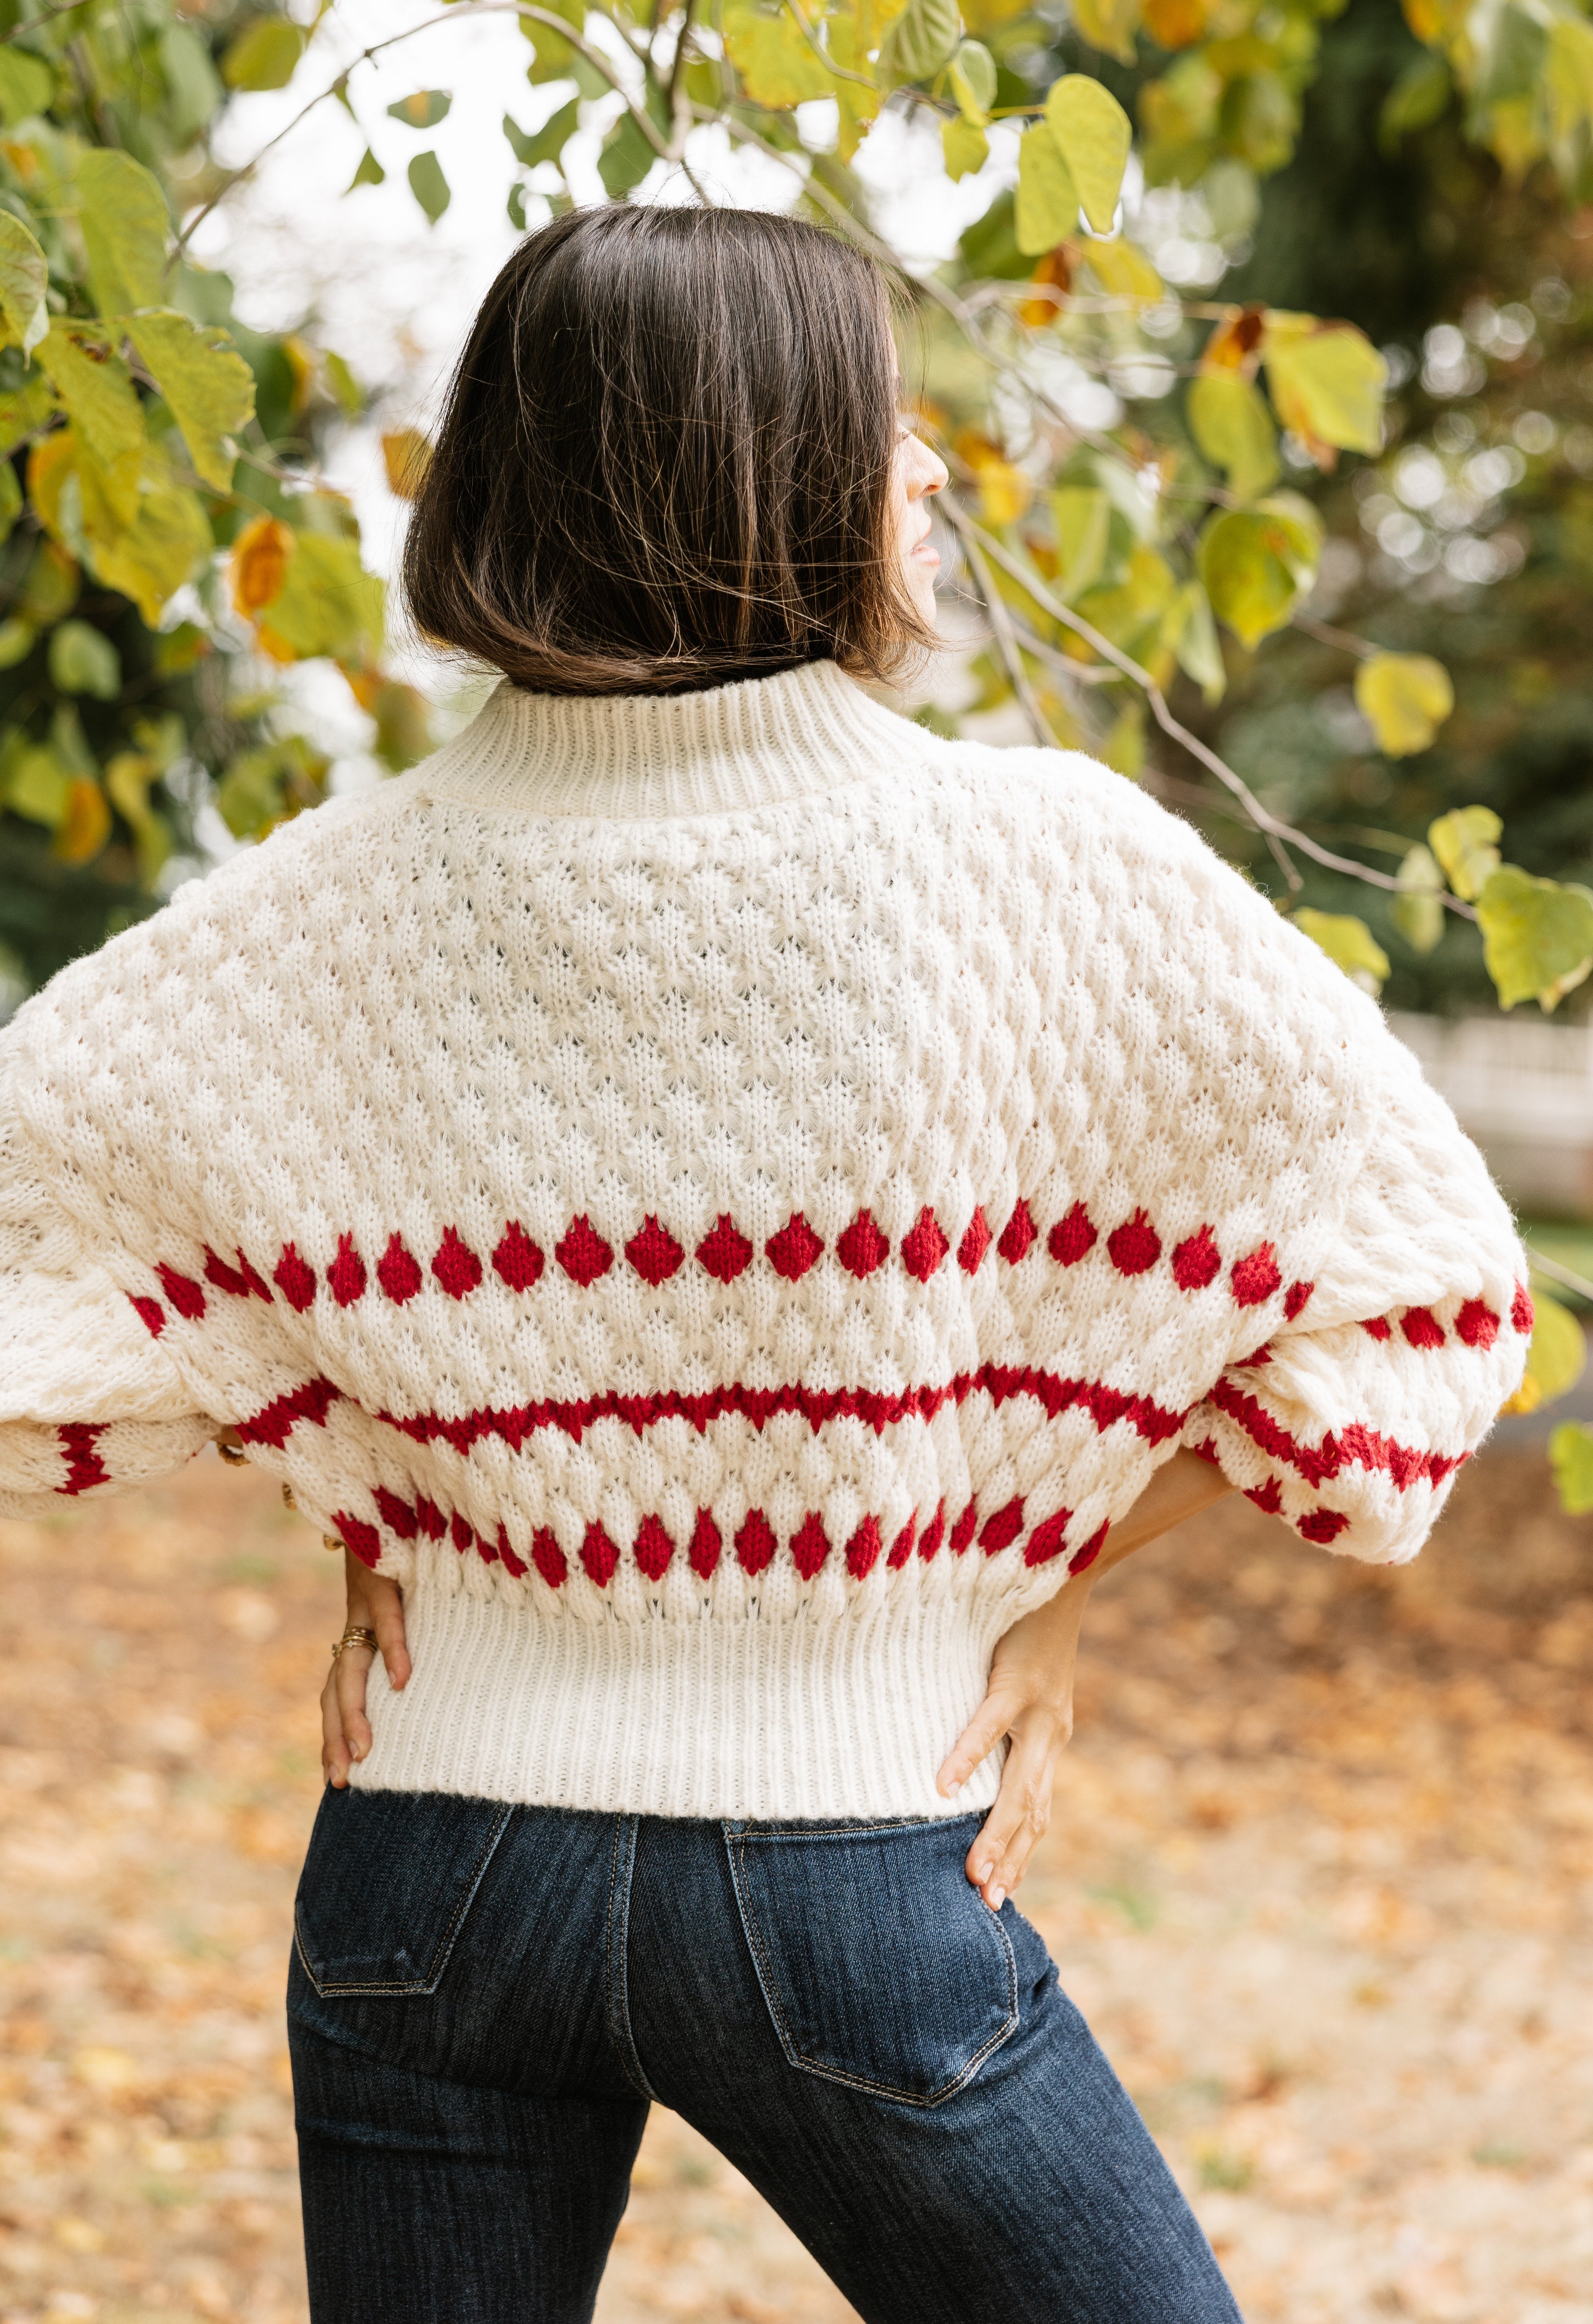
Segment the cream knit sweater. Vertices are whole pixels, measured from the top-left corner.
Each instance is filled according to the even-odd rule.
[[[1512,1223],[1479,1158],[1368,1000],[1181,822],[1088,759],[938,741],[824,666],[685,697],[573,701],[499,690],[466,733],[407,777],[300,818],[58,978],[0,1036],[0,1512],[24,1515],[161,1475],[228,1422],[315,1521],[405,1587],[415,1677],[401,1697],[373,1674],[375,1746],[358,1782],[592,1808],[763,1817],[947,1812],[994,1796],[994,1757],[952,1804],[935,1793],[935,1768],[980,1698],[994,1641],[1082,1565],[1180,1443],[1204,1453],[1304,1541],[1380,1562],[1411,1556],[1521,1370],[1531,1314]]]

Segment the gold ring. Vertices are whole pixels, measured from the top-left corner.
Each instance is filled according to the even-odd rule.
[[[331,1648],[331,1658],[335,1663],[350,1646],[364,1646],[374,1651],[377,1646],[376,1634],[373,1628],[362,1626],[350,1626]]]

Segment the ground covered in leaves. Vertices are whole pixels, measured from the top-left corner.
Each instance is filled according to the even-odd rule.
[[[1059,1784],[1054,1831],[1021,1898],[1198,2207],[1254,2324],[1375,2324],[1399,2316],[1475,2324],[1586,2324],[1593,2247],[1593,1528],[1556,1514],[1541,1450],[1495,1450],[1465,1476],[1434,1545],[1412,1570],[1377,1574],[1306,1551],[1252,1509],[1226,1506],[1103,1585],[1087,1627],[1079,1736]],[[303,2324],[290,2100],[281,2000],[295,1871],[318,1794],[314,1698],[340,1615],[335,1565],[261,1478],[230,1473],[208,1453],[170,1489],[0,1533],[0,2323]],[[599,2306],[600,2324],[670,2318],[836,2324],[852,2313],[749,2186],[674,2117],[654,2115]]]

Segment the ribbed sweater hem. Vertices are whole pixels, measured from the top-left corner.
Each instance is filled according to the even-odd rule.
[[[566,1808],[685,1817],[729,1816],[776,1821],[881,1815],[945,1816],[987,1806],[997,1794],[1000,1759],[994,1754],[951,1801],[935,1792],[935,1772],[984,1695],[991,1638],[953,1601],[870,1619],[585,1622],[421,1586],[405,1598],[413,1674],[402,1694],[391,1691],[379,1663],[371,1678],[372,1752],[352,1773],[356,1788],[441,1793]]]

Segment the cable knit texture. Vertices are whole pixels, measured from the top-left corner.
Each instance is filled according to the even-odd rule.
[[[1380,1562],[1410,1556],[1522,1369],[1531,1313],[1511,1222],[1478,1156],[1368,1000],[1181,822],[1085,758],[944,742],[901,720],[828,665],[681,698],[572,701],[498,691],[466,733],[407,777],[301,817],[53,982],[0,1037],[0,1510],[26,1514],[161,1474],[227,1422],[315,1520],[406,1589],[416,1676],[401,1697],[373,1674],[375,1745],[358,1782],[602,1809],[765,1817],[952,1812],[994,1797],[994,1757],[953,1803],[937,1797],[935,1770],[977,1703],[999,1635],[1089,1562],[1162,1460],[1189,1444],[1309,1542]]]

